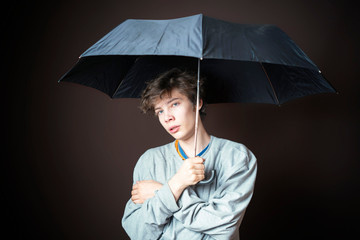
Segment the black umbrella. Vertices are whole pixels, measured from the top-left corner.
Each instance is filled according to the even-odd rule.
[[[201,59],[200,70],[202,76],[206,76],[207,103],[238,102],[249,102],[281,104],[290,100],[308,95],[327,92],[335,92],[334,88],[325,79],[317,67],[306,55],[284,32],[274,25],[249,25],[232,23],[212,18],[200,14],[183,18],[168,20],[127,20],[121,24],[101,39],[81,55],[76,65],[59,80],[74,82],[89,86],[104,92],[112,98],[135,98],[139,97],[147,81],[174,66],[197,70],[198,59]]]
[[[76,65],[59,80],[78,83],[95,88],[107,94],[112,98],[139,98],[147,82],[161,73],[174,67],[198,71],[198,79],[201,75],[206,77],[205,85],[206,103],[245,102],[281,104],[293,99],[309,95],[335,91],[316,66],[306,55],[284,32],[274,25],[249,25],[232,23],[200,15],[168,20],[127,20],[111,31],[81,55]]]

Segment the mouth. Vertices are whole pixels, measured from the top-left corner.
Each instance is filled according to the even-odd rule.
[[[173,134],[179,131],[180,127],[181,126],[173,126],[169,128],[169,132]]]

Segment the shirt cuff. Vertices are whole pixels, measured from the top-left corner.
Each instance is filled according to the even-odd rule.
[[[157,194],[160,200],[166,208],[173,213],[177,212],[180,209],[177,204],[169,186],[168,183],[165,183],[162,188],[158,190],[156,194]]]

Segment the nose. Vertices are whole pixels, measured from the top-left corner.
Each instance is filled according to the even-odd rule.
[[[174,120],[174,116],[172,115],[170,111],[166,111],[164,114],[165,116],[164,117],[164,121],[167,122]]]

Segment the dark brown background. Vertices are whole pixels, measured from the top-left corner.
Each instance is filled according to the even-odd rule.
[[[127,18],[158,19],[176,18],[201,13],[213,17],[240,23],[277,24],[298,44],[319,67],[340,94],[323,94],[292,101],[280,107],[262,104],[221,104],[209,106],[205,124],[210,134],[244,143],[255,153],[258,159],[258,175],[255,193],[240,230],[242,239],[326,239],[353,236],[359,223],[359,141],[359,24],[358,9],[348,1],[332,0],[306,1],[302,0],[292,1],[239,1],[232,0],[212,1],[135,0],[131,1],[74,1],[14,1],[2,10],[2,56],[6,63],[1,87],[3,140],[2,175],[2,200],[5,200],[1,215],[6,222],[4,226],[11,239],[128,239],[120,224],[125,204],[130,195],[133,168],[138,158],[147,148],[164,144],[172,140],[163,130],[155,118],[142,115],[137,108],[138,100],[123,99],[113,100],[97,90],[70,83],[57,83],[58,79],[77,61],[78,56],[105,34]]]

